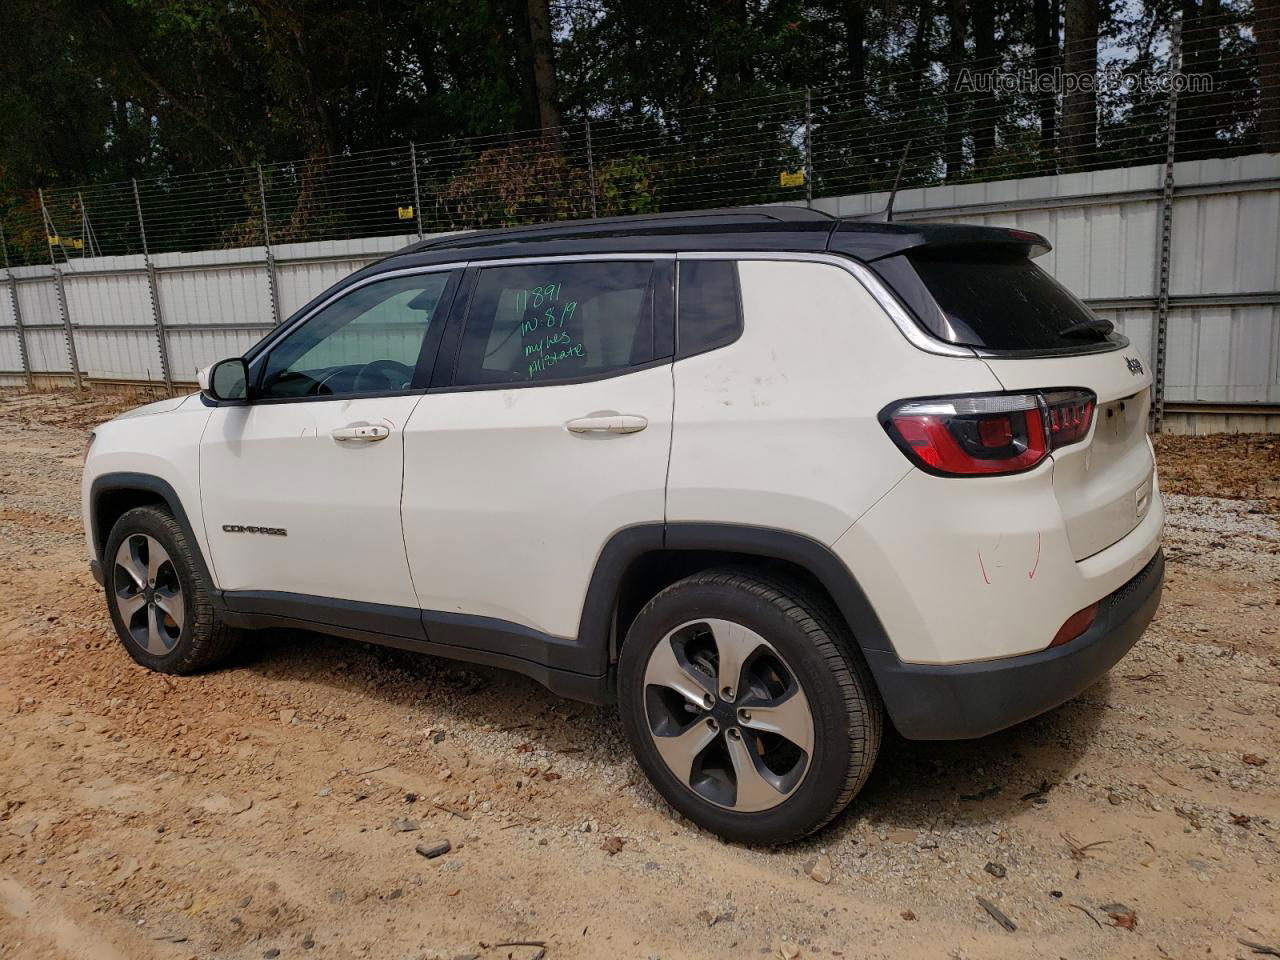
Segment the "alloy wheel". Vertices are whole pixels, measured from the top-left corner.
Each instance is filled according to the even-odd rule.
[[[139,533],[128,536],[121,542],[116,554],[112,580],[115,602],[126,631],[137,645],[150,655],[162,656],[172,651],[181,635],[185,620],[185,606],[181,584],[175,565],[166,550],[154,537]]]
[[[794,672],[775,648],[758,633],[738,623],[720,619],[703,619],[683,624],[666,634],[650,654],[644,677],[645,716],[654,745],[671,773],[695,794],[712,804],[738,812],[762,812],[783,803],[799,786],[811,764],[815,728],[809,704]]]

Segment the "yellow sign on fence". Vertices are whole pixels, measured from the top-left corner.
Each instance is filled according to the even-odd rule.
[[[397,208],[398,216],[399,220],[411,220],[414,216],[414,208],[411,204],[410,206]]]
[[[803,186],[805,182],[805,172],[801,170],[794,172],[782,171],[779,175],[779,183],[781,187],[788,187]]]

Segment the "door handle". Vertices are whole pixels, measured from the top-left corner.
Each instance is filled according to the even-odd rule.
[[[372,442],[387,438],[390,434],[390,429],[383,425],[364,423],[355,423],[331,430],[331,435],[335,441],[342,442],[354,440],[359,440]]]
[[[605,413],[599,416],[581,417],[576,420],[570,420],[563,427],[572,434],[633,434],[645,429],[649,422],[645,417],[630,415],[630,413]]]
[[[647,418],[635,415],[608,414],[578,418],[568,421],[565,425],[570,432],[579,434],[596,433],[628,434],[638,432],[647,427]]]

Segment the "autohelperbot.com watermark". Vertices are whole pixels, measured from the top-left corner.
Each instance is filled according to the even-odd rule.
[[[1206,93],[1214,89],[1213,75],[1206,73],[1137,73],[1118,67],[1107,67],[1092,73],[1070,72],[1057,67],[1047,71],[1029,68],[1014,71],[996,70],[976,70],[966,66],[957,73],[954,88],[956,92],[1010,94],[1046,93],[1067,94],[1078,92],[1133,93],[1168,93],[1175,89],[1179,92]]]

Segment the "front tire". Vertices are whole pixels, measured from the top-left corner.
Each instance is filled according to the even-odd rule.
[[[135,661],[155,671],[173,674],[187,674],[210,668],[232,654],[240,633],[221,621],[210,600],[211,590],[193,553],[197,548],[169,512],[159,507],[145,506],[127,511],[116,523],[109,534],[103,558],[105,592],[111,619],[122,644]]]
[[[664,589],[647,604],[628,630],[618,666],[618,695],[625,733],[643,770],[660,793],[676,810],[707,830],[739,843],[781,843],[798,839],[822,827],[843,810],[866,781],[879,750],[884,712],[870,675],[842,624],[824,601],[785,579],[728,571],[710,571],[688,577]]]

